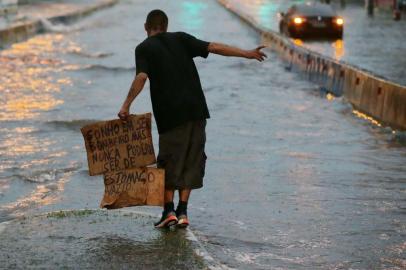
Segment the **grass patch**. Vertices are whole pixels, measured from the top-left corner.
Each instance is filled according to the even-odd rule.
[[[58,218],[75,217],[79,217],[88,216],[94,213],[96,211],[87,209],[85,210],[80,210],[62,211],[52,212],[47,214],[47,218]]]

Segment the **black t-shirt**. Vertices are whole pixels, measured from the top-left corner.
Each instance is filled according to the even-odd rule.
[[[147,74],[150,81],[151,98],[154,115],[157,123],[158,131],[160,134],[184,123],[188,121],[205,119],[210,117],[206,102],[201,85],[199,76],[193,58],[198,56],[207,58],[208,54],[208,47],[209,43],[198,39],[193,36],[183,32],[170,33],[166,32],[149,37],[137,46],[135,51],[136,65],[136,74],[142,72]]]

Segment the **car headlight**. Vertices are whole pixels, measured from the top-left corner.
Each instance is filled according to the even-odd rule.
[[[296,25],[300,25],[301,24],[305,21],[305,19],[301,17],[294,17],[293,21]]]
[[[335,22],[337,25],[341,26],[345,23],[344,22],[343,18],[337,18],[336,17]]]

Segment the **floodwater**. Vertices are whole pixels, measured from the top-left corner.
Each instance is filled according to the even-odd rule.
[[[173,269],[191,269],[195,270],[206,269],[204,260],[197,251],[199,246],[197,242],[190,238],[190,231],[165,231],[151,229],[151,223],[155,222],[152,217],[138,213],[133,213],[121,210],[115,211],[91,210],[74,210],[70,211],[58,211],[32,217],[27,217],[15,220],[6,226],[0,236],[0,248],[1,252],[0,261],[0,269],[25,269],[29,266],[36,269],[146,269],[150,270]]]
[[[207,125],[207,151],[208,158],[204,188],[193,192],[190,204],[191,228],[211,255],[225,267],[240,269],[399,269],[406,268],[406,134],[381,127],[363,118],[342,100],[320,93],[317,86],[288,71],[276,55],[268,52],[269,58],[264,63],[212,55],[205,59],[196,59],[212,118]],[[229,43],[243,47],[254,48],[260,41],[257,33],[238,20],[215,1],[168,1],[126,0],[110,9],[98,12],[70,27],[55,27],[61,31],[43,34],[0,52],[0,221],[9,220],[16,216],[62,209],[97,208],[103,192],[102,176],[88,177],[86,157],[80,127],[93,121],[114,119],[134,77],[134,47],[146,37],[142,26],[147,12],[154,8],[163,8],[170,16],[170,31],[187,31],[205,40]],[[151,112],[148,86],[132,106],[132,113]],[[153,207],[139,207],[156,215],[161,210]],[[153,135],[156,144],[158,136],[154,125]]]
[[[327,40],[307,40],[295,39],[294,42],[299,45],[335,59],[340,60],[369,71],[377,75],[388,79],[402,85],[406,85],[406,40],[405,36],[406,32],[406,25],[405,14],[403,14],[403,19],[399,21],[394,21],[390,12],[385,10],[377,11],[373,17],[368,16],[364,6],[364,1],[347,1],[347,5],[341,6],[338,1],[331,1],[334,8],[337,12],[339,16],[342,16],[345,22],[343,39],[329,41]],[[263,27],[274,31],[279,32],[279,12],[286,12],[289,7],[293,4],[307,2],[302,0],[260,0],[254,1],[232,0],[227,0],[228,3],[241,12],[250,16]]]

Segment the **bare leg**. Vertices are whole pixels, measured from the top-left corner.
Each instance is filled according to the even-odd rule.
[[[188,202],[191,192],[191,189],[181,189],[183,190],[179,190],[179,200],[181,201]]]
[[[165,188],[164,197],[164,201],[165,205],[167,203],[173,202],[174,196],[174,190],[166,189]]]

